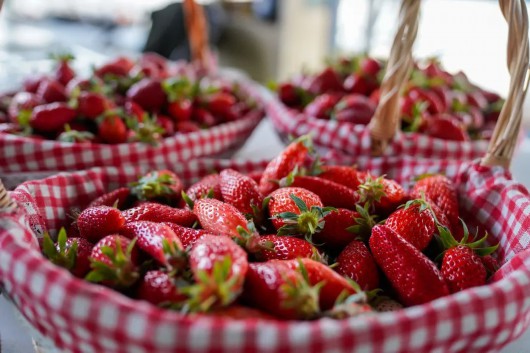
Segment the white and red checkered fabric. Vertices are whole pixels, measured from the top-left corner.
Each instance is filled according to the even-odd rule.
[[[83,144],[34,139],[0,132],[0,178],[16,178],[17,173],[24,172],[63,171],[74,171],[99,166],[133,165],[144,164],[157,168],[162,168],[178,161],[183,161],[195,158],[222,155],[226,156],[233,152],[243,145],[263,116],[261,93],[265,90],[257,84],[245,78],[241,75],[227,74],[221,74],[215,78],[228,83],[238,83],[238,88],[250,97],[257,103],[257,107],[239,120],[219,125],[208,129],[186,134],[179,134],[166,138],[156,146],[143,143],[129,143],[116,145],[98,144]]]
[[[314,144],[318,147],[331,148],[351,156],[369,156],[371,152],[371,141],[369,131],[366,126],[354,124],[347,122],[341,122],[319,119],[296,111],[285,106],[276,98],[271,95],[267,98],[266,110],[277,132],[284,140],[289,136],[296,137],[307,134],[312,134]],[[423,158],[471,160],[485,156],[489,142],[482,140],[462,142],[445,140],[431,137],[423,134],[398,132],[385,151],[385,155],[390,156],[403,155]]]
[[[358,159],[357,164],[376,173],[385,173],[405,184],[416,174],[442,170],[458,183],[462,211],[476,216],[476,221],[485,226],[500,243],[500,259],[504,264],[490,285],[474,288],[421,305],[391,313],[376,314],[338,321],[325,319],[309,322],[265,322],[252,319],[239,321],[201,316],[192,317],[157,308],[146,302],[131,299],[104,287],[87,283],[73,277],[67,272],[45,260],[30,239],[35,229],[40,235],[45,228],[54,233],[66,220],[69,210],[86,205],[90,200],[107,190],[129,182],[144,171],[141,167],[112,168],[96,168],[92,170],[54,176],[44,180],[28,182],[18,187],[12,194],[28,215],[23,219],[15,215],[0,218],[0,280],[6,292],[20,311],[35,328],[67,351],[78,353],[158,353],[191,352],[233,353],[272,352],[391,352],[395,353],[428,352],[496,352],[503,346],[520,335],[530,325],[530,194],[523,186],[511,180],[509,173],[500,168],[485,168],[475,164],[452,161],[427,161],[408,157],[390,159]],[[189,183],[204,174],[223,167],[230,167],[244,171],[263,169],[266,162],[203,161],[174,164],[174,169]]]

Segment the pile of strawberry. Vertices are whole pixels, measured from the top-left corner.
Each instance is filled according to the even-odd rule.
[[[95,69],[90,77],[78,77],[71,65],[72,57],[68,55],[58,57],[55,71],[49,75],[39,75],[27,77],[20,91],[6,93],[0,96],[0,132],[67,142],[117,144],[129,142],[143,142],[155,144],[162,139],[176,134],[193,132],[240,119],[256,107],[254,102],[243,94],[237,85],[228,84],[214,79],[196,78],[190,73],[179,72],[177,65],[154,53],[146,53],[136,60],[124,57],[116,58]]]
[[[450,74],[436,60],[432,59],[424,63],[416,63],[400,102],[401,112],[401,129],[406,132],[417,132],[441,139],[459,141],[490,139],[501,108],[504,101],[499,95],[480,88],[470,82],[464,73]],[[380,98],[380,85],[384,75],[385,63],[374,58],[362,56],[344,58],[332,63],[322,71],[315,75],[303,75],[281,84],[277,88],[279,98],[287,106],[310,117],[366,125],[370,122]]]
[[[186,189],[178,176],[167,170],[150,172],[131,184],[98,197],[79,213],[67,230],[62,229],[55,244],[47,235],[42,244],[43,252],[51,261],[68,269],[76,276],[110,287],[128,296],[191,314],[203,313],[235,318],[257,318],[282,320],[304,320],[325,317],[341,318],[417,305],[475,286],[484,285],[498,266],[493,254],[497,247],[485,247],[486,233],[479,227],[472,233],[460,219],[455,185],[443,175],[427,175],[418,180],[409,192],[393,180],[344,166],[327,166],[317,163],[307,138],[303,137],[293,142],[260,173],[242,174],[230,168],[208,176]]]

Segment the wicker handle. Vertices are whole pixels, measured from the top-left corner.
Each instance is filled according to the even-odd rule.
[[[413,66],[412,47],[417,34],[419,18],[420,0],[402,0],[400,14],[398,29],[395,37],[388,60],[386,72],[380,88],[380,102],[373,117],[369,126],[372,143],[372,151],[373,155],[381,155],[399,128],[400,116],[400,112],[399,101],[401,92],[405,85],[409,77]]]
[[[203,7],[194,0],[184,0],[183,6],[185,17],[185,21],[191,53],[191,60],[198,63],[208,70],[212,69],[211,60],[208,44],[208,26]]]
[[[509,27],[508,34],[507,61],[511,79],[508,94],[504,105],[501,111],[486,155],[482,160],[482,165],[495,166],[501,166],[508,169],[512,159],[522,119],[522,109],[528,87],[529,76],[529,60],[528,15],[526,5],[524,0],[499,0],[500,7]]]
[[[0,211],[10,211],[15,209],[16,208],[16,204],[10,197],[8,193],[1,180],[0,181]]]

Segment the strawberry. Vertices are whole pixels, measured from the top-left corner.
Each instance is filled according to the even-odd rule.
[[[218,121],[215,116],[208,111],[208,110],[201,108],[195,108],[192,112],[192,120],[198,124],[201,128],[208,128],[213,126],[217,124]]]
[[[116,207],[121,210],[125,208],[129,203],[130,196],[131,194],[130,189],[126,187],[123,187],[104,194],[95,199],[90,203],[88,207],[106,206],[113,207],[116,203]]]
[[[41,99],[48,103],[61,102],[65,102],[67,99],[65,88],[62,84],[54,80],[48,79],[49,80],[44,80],[40,83],[36,93]]]
[[[95,136],[90,132],[86,130],[89,130],[85,127],[80,126],[80,129],[73,129],[69,124],[65,124],[64,129],[56,138],[56,140],[60,141],[74,143],[72,142],[79,143],[87,143],[89,144],[95,141]],[[74,124],[77,125],[79,124]]]
[[[278,86],[278,96],[281,101],[286,105],[290,107],[294,107],[298,106],[303,105],[303,89],[300,88],[291,83],[283,83]]]
[[[184,257],[183,246],[178,237],[171,228],[164,224],[147,221],[138,221],[128,223],[121,229],[120,233],[131,240],[136,238],[138,248],[148,254],[160,264],[168,267],[172,269],[182,269],[187,264]]]
[[[17,92],[10,101],[8,108],[8,113],[11,122],[19,124],[23,126],[27,126],[33,109],[38,106],[44,104],[44,101],[40,97],[35,94],[27,92]]]
[[[231,169],[225,169],[219,175],[219,185],[221,190],[222,198],[226,203],[230,204],[236,208],[242,213],[248,215],[260,216],[263,199],[263,197],[260,193],[258,184],[253,180],[251,178]]]
[[[330,92],[342,92],[343,88],[342,83],[338,74],[331,67],[327,67],[321,72],[317,75],[313,77],[309,78],[305,85],[304,89],[308,90],[311,94],[319,95]]]
[[[107,99],[101,94],[93,92],[81,92],[77,98],[77,110],[79,115],[86,117],[90,119],[94,119],[103,114],[109,107],[109,103]]]
[[[159,80],[149,78],[145,78],[131,86],[127,93],[127,98],[141,106],[141,107],[147,111],[154,112],[160,111],[167,101],[166,94]]]
[[[109,76],[114,77],[126,77],[131,69],[133,68],[134,64],[130,59],[123,57],[119,57],[108,62],[94,71],[94,76],[101,78],[105,78]]]
[[[218,92],[209,97],[206,103],[206,109],[213,115],[219,119],[223,121],[233,121],[238,117],[234,116],[233,108],[237,101],[237,100],[232,94],[224,92]]]
[[[151,202],[147,202],[135,207],[122,212],[126,223],[138,221],[164,222],[175,223],[187,227],[191,227],[196,222],[197,218],[190,210],[174,208],[166,205]]]
[[[114,234],[103,238],[93,247],[90,258],[92,270],[85,279],[90,282],[101,283],[108,286],[119,289],[127,288],[131,286],[138,280],[139,276],[137,267],[138,265],[138,252],[134,242],[120,235]]]
[[[353,280],[364,290],[372,290],[377,288],[379,284],[379,275],[377,266],[370,252],[364,243],[358,240],[354,240],[345,247],[339,255],[337,259],[338,266],[335,269],[338,273]]]
[[[140,200],[150,200],[159,201],[171,204],[176,204],[180,199],[183,188],[183,184],[180,178],[174,173],[168,170],[160,170],[147,173],[145,176],[141,177],[138,181],[131,184],[131,193],[136,196]]]
[[[333,110],[340,98],[337,94],[323,94],[318,96],[310,103],[305,107],[304,112],[307,116],[316,118],[321,119],[330,119]]]
[[[189,187],[186,191],[187,196],[193,201],[206,197],[214,198],[222,201],[222,194],[220,184],[220,178],[219,174],[210,174]]]
[[[429,119],[425,120],[420,128],[420,132],[433,137],[446,140],[457,141],[468,141],[469,137],[462,124],[458,120],[451,116],[447,114],[443,114],[441,115],[432,115]]]
[[[392,212],[400,205],[406,201],[407,196],[403,188],[398,183],[391,179],[388,179],[383,176],[375,179],[368,173],[359,176],[359,178],[362,182],[358,189],[360,196],[360,200],[362,203],[367,202],[374,207],[377,213],[388,214]]]
[[[97,206],[95,207],[91,207],[86,209],[80,213],[77,219],[77,225],[79,229],[80,236],[92,242],[96,242],[108,235],[119,232],[125,223],[125,219],[122,214],[118,209],[106,206]]]
[[[407,95],[415,101],[423,101],[427,103],[427,109],[431,115],[444,113],[447,108],[442,100],[434,93],[428,90],[416,87],[411,88]]]
[[[34,108],[29,122],[30,126],[35,129],[44,132],[54,132],[58,131],[64,127],[64,125],[70,123],[77,115],[76,111],[64,103],[52,103],[40,105]]]
[[[361,182],[358,180],[358,173],[356,169],[352,167],[344,166],[321,166],[321,172],[317,176],[322,179],[326,179],[345,186],[356,191]]]
[[[328,213],[324,218],[324,226],[322,230],[314,235],[314,241],[318,244],[322,244],[328,249],[341,249],[357,238],[359,237],[368,238],[371,232],[371,228],[375,225],[374,217],[369,215],[367,210],[357,205],[355,211],[339,208]]]
[[[201,229],[196,229],[184,227],[174,223],[164,222],[162,222],[173,230],[180,240],[184,249],[190,249],[196,242],[198,240],[203,236],[210,233],[208,231]]]
[[[377,60],[378,59],[367,57],[365,57],[360,60],[360,72],[364,73],[366,75],[370,76],[375,77],[378,75],[382,68],[382,63]]]
[[[294,235],[304,235],[309,238],[323,228],[323,217],[329,213],[329,208],[323,208],[322,203],[317,195],[312,192],[305,189],[292,187],[286,187],[277,190],[269,195],[270,200],[268,205],[269,209],[269,215],[272,220],[272,223],[279,235],[293,234]]]
[[[144,109],[136,103],[132,101],[126,101],[123,107],[126,114],[126,115],[135,119],[140,122],[144,119],[146,113]]]
[[[179,100],[171,102],[168,105],[167,110],[170,115],[175,121],[179,121],[181,122],[190,120],[192,115],[192,104],[191,100],[183,98]]]
[[[333,120],[349,122],[353,124],[358,124],[367,125],[370,121],[375,112],[376,106],[372,101],[363,95],[355,94],[349,94],[351,95],[344,96],[336,105],[332,114]]]
[[[296,176],[291,180],[287,179],[285,182],[288,186],[306,189],[316,194],[320,199],[323,205],[328,206],[350,209],[354,209],[356,204],[359,202],[359,195],[353,190],[345,186],[332,181],[313,176]],[[280,184],[283,185],[283,180]]]
[[[392,230],[419,250],[422,251],[428,246],[437,231],[435,214],[428,203],[420,199],[408,201],[404,208],[400,208],[391,214],[385,222],[385,226]]]
[[[404,307],[400,303],[394,300],[387,297],[386,298],[379,300],[372,304],[374,309],[378,312],[389,312],[401,310]]]
[[[67,238],[66,231],[62,227],[58,235],[58,240],[55,245],[46,232],[43,241],[43,254],[53,263],[67,269],[76,277],[83,278],[90,270],[90,263],[89,258],[91,254],[92,246],[86,239],[80,238]]]
[[[167,273],[159,270],[153,270],[148,272],[147,272],[140,282],[136,293],[136,297],[147,301],[158,306],[169,307],[183,303],[188,297],[180,291],[176,284],[176,280]]]
[[[372,230],[372,234],[369,241],[369,246],[374,259],[389,280],[391,285],[398,295],[402,303],[408,306],[419,305],[449,294],[449,290],[440,272],[434,263],[411,244],[386,226],[382,225],[377,225]]]
[[[263,246],[263,249],[255,254],[256,258],[260,261],[279,260],[286,260],[306,257],[308,258],[312,258],[318,261],[321,257],[317,249],[310,243],[306,240],[288,236],[266,235],[264,236],[260,236],[259,241]]]
[[[25,78],[23,82],[23,90],[26,92],[33,93],[37,93],[38,88],[43,81],[51,79],[47,76],[43,75],[32,75],[32,76]]]
[[[447,218],[450,225],[450,229],[454,232],[460,227],[459,214],[459,206],[456,187],[448,178],[442,175],[423,175],[415,184],[411,192],[411,196],[414,198],[421,198],[424,194],[427,201],[434,204],[440,208]]]
[[[76,76],[75,72],[70,65],[70,63],[74,58],[71,54],[61,55],[56,57],[57,65],[55,69],[55,73],[54,78],[60,83],[65,86]]]
[[[243,290],[243,285],[248,268],[247,256],[244,250],[240,247],[232,240],[227,237],[223,237],[211,235],[205,235],[197,241],[189,253],[189,262],[191,271],[196,284],[185,291],[190,297],[189,307],[193,311],[206,311],[216,307],[224,307],[229,305],[234,302]]]
[[[169,117],[164,115],[158,114],[156,114],[156,124],[161,127],[163,130],[162,136],[166,137],[173,136],[175,133],[175,126],[173,120]]]
[[[119,144],[127,142],[127,128],[124,122],[118,115],[111,114],[104,117],[98,127],[98,137],[104,142],[111,144]]]
[[[490,255],[486,255],[481,257],[480,258],[489,276],[493,275],[499,268],[500,266],[498,260]]]
[[[279,187],[278,182],[281,179],[285,177],[294,170],[296,166],[301,166],[307,157],[310,150],[310,142],[308,137],[304,136],[295,140],[290,144],[275,158],[268,164],[263,173],[259,185],[260,191],[262,195],[268,195]]]
[[[358,73],[353,73],[348,75],[344,81],[343,87],[346,92],[353,94],[357,94],[365,96],[369,96],[378,88],[378,84],[377,79]]]

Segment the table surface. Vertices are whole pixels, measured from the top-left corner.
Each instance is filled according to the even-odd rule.
[[[34,351],[31,339],[26,330],[13,314],[13,310],[3,297],[0,300],[0,353],[30,353]],[[235,158],[248,158],[252,159],[271,158],[281,151],[283,147],[281,142],[274,132],[272,127],[269,121],[265,120],[256,128],[253,134],[242,149],[236,154]],[[530,187],[530,167],[526,163],[530,157],[530,140],[528,137],[517,152],[513,164],[512,169],[514,177],[528,187]],[[530,329],[518,340],[503,349],[500,353],[519,353],[528,351],[528,345],[530,345]]]

